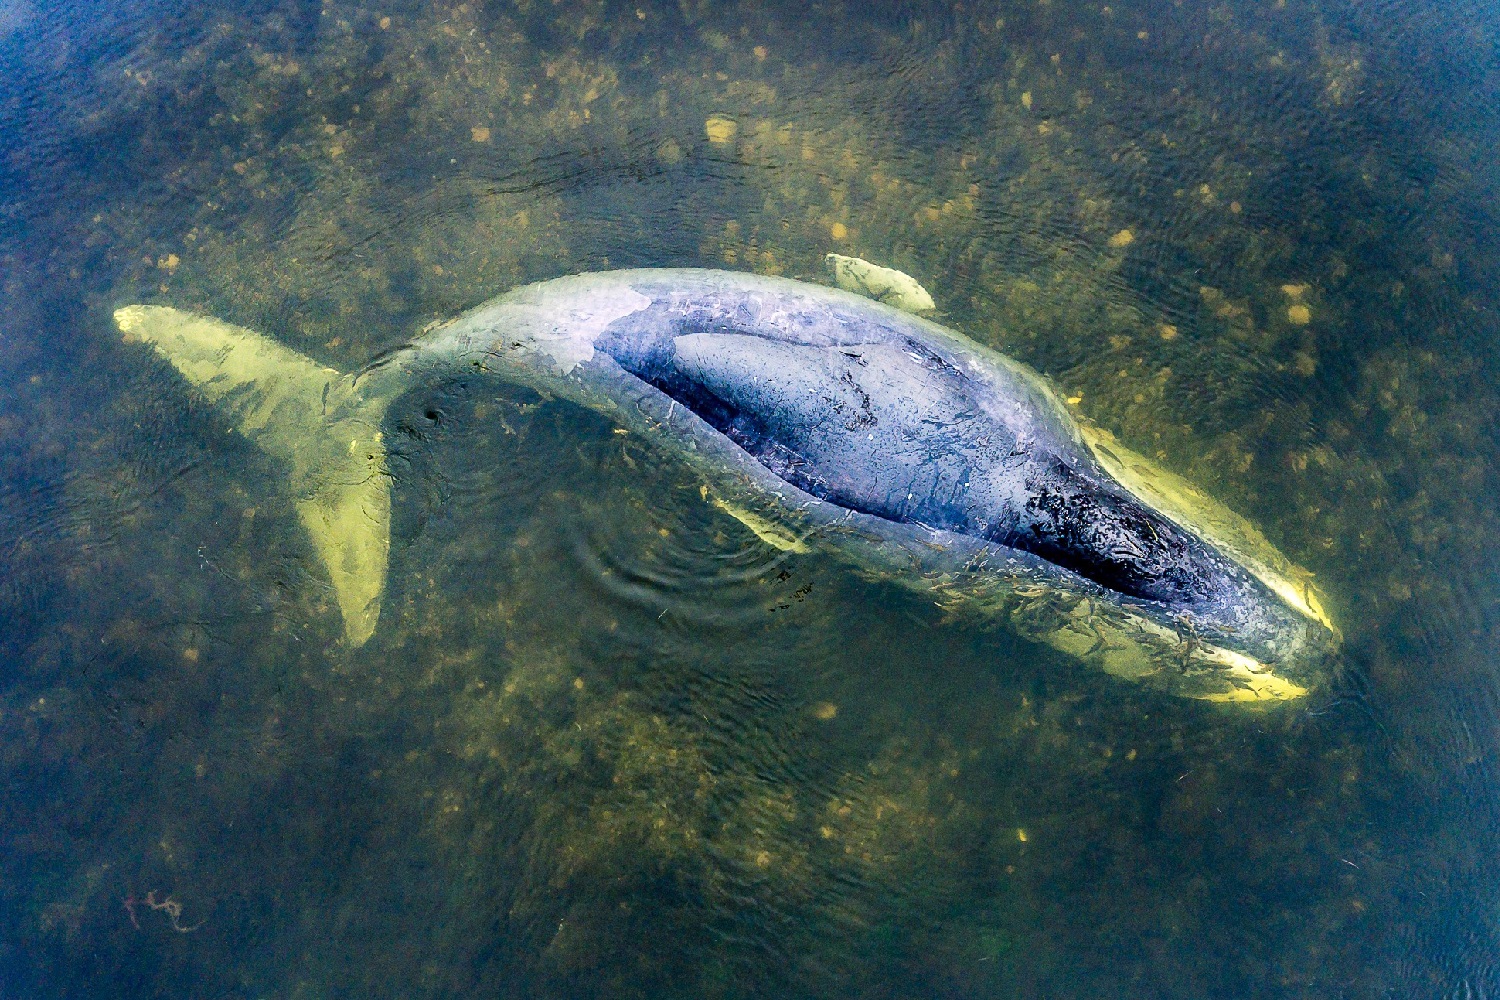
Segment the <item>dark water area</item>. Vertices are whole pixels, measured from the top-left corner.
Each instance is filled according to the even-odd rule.
[[[42,4],[0,0],[0,996],[1031,997],[1482,997],[1500,994],[1500,695],[1496,417],[1500,409],[1500,11],[1492,5],[1340,2],[840,4],[607,3]],[[345,372],[361,369],[437,322],[523,283],[615,267],[717,266],[825,282],[828,251],[908,271],[933,293],[941,321],[1047,374],[1077,410],[1250,518],[1317,581],[1345,638],[1338,676],[1304,698],[1264,708],[1206,704],[1152,692],[819,554],[779,551],[708,503],[681,462],[572,405],[476,378],[414,390],[388,418],[394,537],[384,611],[371,642],[353,650],[278,468],[158,357],[114,328],[119,305],[156,302],[226,318]]]

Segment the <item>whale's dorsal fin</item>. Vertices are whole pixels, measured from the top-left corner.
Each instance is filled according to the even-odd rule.
[[[115,321],[128,340],[146,341],[216,406],[240,432],[280,463],[287,472],[298,515],[330,577],[350,646],[361,646],[373,633],[379,614],[389,557],[390,489],[380,424],[386,409],[399,390],[386,380],[357,379],[323,366],[259,333],[206,317],[163,306],[131,305],[115,311]]]

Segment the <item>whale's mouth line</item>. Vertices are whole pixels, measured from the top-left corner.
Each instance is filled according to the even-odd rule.
[[[1081,477],[1059,460],[1037,463],[1023,483],[1029,495],[1022,508],[1003,516],[978,509],[962,495],[945,498],[946,507],[924,506],[919,497],[908,494],[906,505],[880,496],[875,503],[831,480],[827,470],[784,440],[765,413],[737,404],[676,361],[670,344],[696,334],[680,330],[678,338],[664,338],[646,352],[621,345],[597,344],[625,370],[692,412],[784,482],[824,502],[881,520],[962,534],[1037,556],[1127,599],[1150,602],[1181,611],[1221,604],[1227,593],[1244,585],[1244,575],[1197,539],[1121,490],[1116,491]],[[896,346],[913,365],[961,385],[968,377],[956,366],[916,341],[900,344],[842,344],[836,350],[848,363],[837,384],[847,392],[842,402],[824,396],[830,407],[828,418],[853,436],[872,435],[879,421],[858,378],[866,351]],[[717,329],[698,336],[750,338],[772,346],[779,342],[756,334]]]

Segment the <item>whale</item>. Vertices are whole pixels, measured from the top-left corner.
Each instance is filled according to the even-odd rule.
[[[359,372],[337,372],[254,330],[168,305],[131,303],[113,313],[125,341],[148,346],[283,470],[290,499],[329,580],[351,650],[376,633],[390,557],[391,487],[383,423],[394,400],[457,375],[493,378],[599,414],[675,457],[702,497],[765,544],[786,552],[826,554],[859,575],[916,589],[944,608],[978,616],[1121,678],[1184,697],[1237,704],[1269,704],[1300,699],[1327,679],[1342,638],[1308,572],[1283,555],[1255,526],[1187,481],[1131,450],[1065,405],[1045,376],[926,317],[841,289],[784,278],[713,269],[657,268],[573,274],[516,288],[422,334]]]

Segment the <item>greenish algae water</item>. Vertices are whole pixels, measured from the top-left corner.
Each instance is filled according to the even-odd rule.
[[[1496,431],[1500,281],[1497,12],[1489,6],[1318,2],[849,4],[592,3],[81,5],[66,12],[5,0],[0,18],[0,995],[48,997],[1483,997],[1500,991],[1497,895]],[[109,319],[118,304],[147,300],[219,315],[353,371],[442,319],[517,284],[612,266],[720,266],[821,281],[829,250],[908,270],[933,292],[945,322],[1049,374],[1080,411],[1253,519],[1320,583],[1348,640],[1341,676],[1305,701],[1257,712],[1163,698],[816,556],[780,553],[704,502],[690,473],[594,415],[478,380],[411,394],[388,423],[396,484],[391,583],[376,637],[354,653],[274,467]]]

